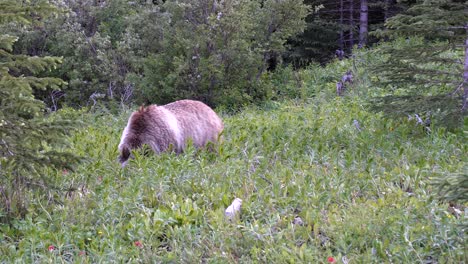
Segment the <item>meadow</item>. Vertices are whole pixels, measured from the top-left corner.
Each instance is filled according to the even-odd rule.
[[[468,191],[468,120],[465,109],[467,64],[466,17],[462,1],[373,1],[340,1],[341,12],[347,4],[349,19],[337,11],[337,1],[125,1],[0,1],[0,224],[0,264],[7,263],[452,263],[467,263]],[[147,148],[135,151],[126,168],[119,166],[117,145],[130,113],[144,103],[165,103],[184,98],[197,98],[215,107],[225,124],[222,143],[215,146],[214,151],[198,150],[191,146],[182,154],[166,153],[155,155]],[[235,217],[226,217],[226,209],[241,198],[241,209]],[[359,48],[353,49],[354,41],[359,27]]]
[[[66,192],[50,191],[49,196],[33,199],[26,218],[1,227],[0,246],[0,263],[119,263],[123,262],[140,263],[330,263],[461,263],[466,259],[465,236],[466,212],[454,211],[448,203],[437,199],[437,188],[432,184],[434,178],[453,173],[467,173],[467,147],[463,133],[454,133],[435,127],[429,132],[413,120],[404,119],[396,120],[368,111],[358,97],[331,97],[326,94],[318,93],[310,99],[266,103],[261,106],[250,106],[237,113],[220,112],[225,124],[223,142],[215,152],[198,151],[191,147],[182,156],[169,153],[157,156],[137,150],[127,167],[122,170],[117,161],[117,145],[131,110],[115,115],[69,111],[85,124],[70,137],[71,150],[86,159],[73,171],[49,171],[55,186],[70,186]],[[239,218],[229,221],[223,213],[235,198],[241,198],[243,202]]]

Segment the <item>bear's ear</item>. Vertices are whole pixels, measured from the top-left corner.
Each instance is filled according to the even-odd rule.
[[[123,168],[126,164],[130,156],[130,151],[127,147],[123,147],[121,151],[121,155],[119,157],[119,161],[121,164]]]

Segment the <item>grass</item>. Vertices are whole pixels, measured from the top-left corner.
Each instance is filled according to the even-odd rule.
[[[330,98],[319,93],[312,99],[270,104],[261,108],[252,106],[236,114],[222,114],[225,124],[224,142],[215,153],[190,149],[182,155],[164,154],[157,156],[135,152],[135,157],[124,170],[117,163],[117,146],[129,111],[119,116],[82,114],[88,124],[71,137],[71,147],[74,153],[84,156],[87,160],[72,172],[48,171],[56,186],[73,187],[70,191],[52,192],[46,197],[37,197],[32,203],[26,218],[0,227],[0,262],[81,263],[117,262],[238,263],[262,262],[267,263],[327,263],[328,256],[340,263],[463,263],[466,259],[466,232],[461,225],[466,223],[466,216],[450,213],[449,204],[436,199],[436,189],[431,183],[433,178],[452,173],[467,173],[467,146],[463,133],[455,134],[435,126],[431,133],[409,120],[390,120],[379,114],[368,112],[358,98]],[[233,222],[227,221],[223,212],[237,196],[243,200],[240,220]],[[303,224],[293,224],[298,216]]]

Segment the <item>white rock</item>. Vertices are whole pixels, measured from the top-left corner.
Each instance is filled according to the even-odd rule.
[[[239,198],[235,198],[231,205],[225,210],[225,216],[230,219],[232,219],[238,215],[239,215],[242,203],[242,200]]]

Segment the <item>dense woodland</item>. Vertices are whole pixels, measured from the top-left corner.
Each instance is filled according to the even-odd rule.
[[[468,102],[468,2],[459,0],[165,0],[0,0],[0,262],[22,259],[26,262],[58,261],[63,262],[240,262],[376,262],[461,263],[465,258],[468,170],[466,138]],[[130,110],[140,105],[163,104],[186,98],[200,100],[214,108],[226,122],[225,145],[220,147],[218,154],[190,152],[183,155],[146,156],[137,151],[129,170],[121,170],[116,162],[116,146]],[[244,198],[243,216],[235,226],[216,215],[236,197]],[[357,220],[368,213],[364,229]],[[328,188],[337,193],[326,194]]]
[[[59,89],[34,90],[35,97],[44,102],[53,111],[65,105],[75,107],[92,106],[98,101],[113,104],[165,103],[182,98],[199,99],[213,106],[222,105],[235,108],[240,105],[270,99],[276,95],[265,84],[273,72],[284,67],[306,67],[311,63],[325,64],[333,59],[351,57],[355,48],[378,46],[379,52],[392,55],[376,69],[381,75],[378,85],[386,85],[390,91],[400,83],[418,85],[417,92],[429,86],[448,86],[446,91],[455,90],[463,81],[463,59],[444,58],[444,51],[462,52],[466,36],[466,6],[464,1],[435,1],[427,3],[423,1],[245,1],[198,1],[179,2],[165,1],[90,1],[50,1],[50,8],[41,7],[43,1],[27,1],[19,7],[25,10],[11,11],[7,5],[3,9],[2,33],[17,37],[13,44],[11,39],[3,40],[7,47],[12,45],[11,54],[19,55],[60,58],[60,67],[37,73],[41,77],[59,78],[67,83]],[[445,69],[436,70],[424,69],[426,63],[443,64]],[[31,74],[17,69],[12,75]],[[407,47],[402,40],[408,40]]]

